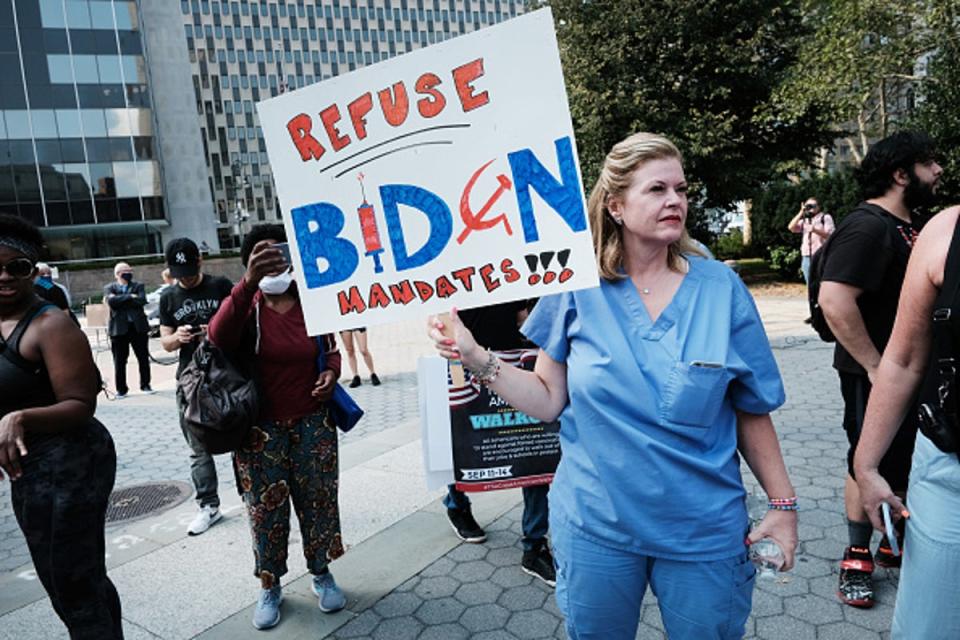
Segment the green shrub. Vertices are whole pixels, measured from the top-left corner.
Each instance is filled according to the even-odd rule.
[[[741,229],[735,228],[728,232],[717,236],[713,249],[714,253],[718,259],[723,260],[732,259],[737,260],[744,256],[743,234]]]
[[[770,251],[770,266],[783,277],[789,280],[796,280],[800,278],[801,253],[799,249],[782,246],[775,246]]]
[[[801,203],[811,196],[817,198],[823,211],[830,214],[837,223],[860,202],[859,188],[850,170],[831,174],[806,178],[797,183],[787,182],[768,184],[752,198],[751,216],[753,253],[760,249],[760,255],[767,257],[773,268],[792,280],[797,277],[800,260],[799,253],[801,235],[790,232],[787,226],[799,209]],[[796,253],[796,258],[791,257],[791,252]]]

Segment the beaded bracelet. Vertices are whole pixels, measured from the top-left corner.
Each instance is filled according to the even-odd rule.
[[[789,511],[796,511],[800,510],[796,496],[788,498],[771,498],[768,502],[768,510]]]
[[[481,383],[487,385],[491,384],[496,380],[500,373],[501,367],[501,361],[493,352],[488,350],[487,352],[488,356],[486,363],[480,369],[471,371],[476,379]]]

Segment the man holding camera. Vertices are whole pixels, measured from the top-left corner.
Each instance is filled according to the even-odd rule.
[[[165,290],[161,296],[159,306],[161,344],[167,352],[179,351],[177,399],[182,431],[191,450],[191,474],[199,507],[198,513],[188,527],[188,535],[200,535],[223,516],[219,511],[218,481],[214,461],[211,455],[205,452],[183,423],[185,404],[179,384],[180,374],[192,358],[197,346],[206,333],[207,325],[219,307],[222,300],[230,294],[233,285],[227,278],[203,275],[201,268],[202,260],[198,246],[189,238],[177,238],[169,242],[165,250],[166,262],[171,276],[177,279],[176,283]]]
[[[828,214],[821,211],[819,203],[816,199],[811,197],[801,204],[800,210],[789,223],[788,228],[793,233],[802,234],[801,253],[801,268],[805,282],[809,283],[811,259],[834,230],[835,226],[833,218]]]

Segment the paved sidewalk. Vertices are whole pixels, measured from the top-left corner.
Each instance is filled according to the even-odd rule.
[[[475,513],[490,535],[485,545],[461,545],[449,528],[438,492],[426,491],[422,477],[414,368],[417,355],[430,353],[420,322],[370,329],[370,346],[384,385],[375,388],[366,383],[352,392],[368,413],[358,427],[341,441],[341,503],[344,537],[350,552],[331,566],[348,595],[348,609],[333,615],[320,614],[303,568],[297,529],[291,535],[290,572],[286,577],[283,620],[274,633],[283,638],[476,639],[480,640],[565,637],[551,590],[520,571],[520,491],[495,492],[475,498]],[[878,605],[868,612],[844,607],[836,601],[836,560],[845,543],[842,493],[846,442],[840,426],[841,403],[829,345],[821,343],[800,320],[807,315],[804,299],[768,296],[757,300],[786,382],[788,402],[774,417],[791,475],[804,504],[800,519],[801,556],[794,572],[778,580],[758,583],[747,637],[770,639],[866,639],[887,637],[898,572],[880,570],[877,576]],[[252,571],[249,535],[226,455],[218,461],[226,519],[201,537],[187,539],[184,528],[195,510],[190,502],[158,516],[107,530],[110,572],[122,597],[127,638],[182,638],[235,639],[264,637],[249,625],[257,587]],[[173,405],[172,367],[155,369],[157,395],[103,403],[98,414],[115,436],[119,458],[117,488],[149,480],[189,480],[189,468]],[[67,637],[34,577],[9,507],[9,485],[0,482],[0,639],[57,639]],[[639,638],[663,638],[662,628],[653,599],[647,594]]]

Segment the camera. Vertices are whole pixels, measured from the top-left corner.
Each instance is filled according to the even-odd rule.
[[[960,452],[960,438],[953,421],[946,413],[941,406],[929,403],[924,403],[919,406],[918,414],[919,424],[921,432],[942,451],[946,453]]]

